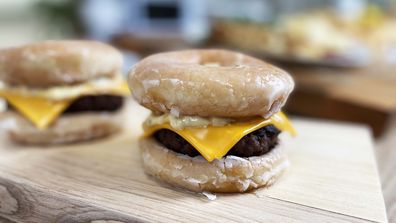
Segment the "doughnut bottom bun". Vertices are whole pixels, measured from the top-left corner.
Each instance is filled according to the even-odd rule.
[[[38,129],[29,121],[17,113],[15,112],[8,112],[2,116],[2,124],[6,129],[11,139],[22,144],[37,144],[41,145],[60,144],[79,142],[105,137],[118,132],[121,128],[120,116],[117,114],[121,112],[113,113],[85,113],[66,115],[60,116],[48,129]]]
[[[146,173],[174,186],[183,188],[197,192],[204,192],[202,191],[224,193],[245,192],[259,187],[271,185],[289,165],[289,161],[283,152],[283,149],[279,146],[268,153],[261,156],[242,158],[234,156],[227,156],[209,163],[202,157],[191,157],[181,154],[179,154],[167,149],[153,138],[146,138],[139,141],[143,164]]]

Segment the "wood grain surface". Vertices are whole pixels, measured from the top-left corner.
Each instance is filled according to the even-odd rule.
[[[0,222],[387,222],[383,198],[373,154],[371,137],[367,128],[360,126],[320,122],[316,120],[294,119],[295,126],[299,132],[298,138],[289,138],[286,134],[281,138],[290,158],[291,167],[273,187],[245,194],[217,195],[217,200],[211,201],[201,194],[191,193],[164,185],[145,175],[141,167],[136,140],[141,133],[140,123],[149,112],[131,101],[127,112],[130,118],[124,123],[127,127],[123,133],[114,137],[89,143],[46,148],[19,146],[11,143],[2,135],[0,150]]]
[[[386,132],[382,137],[377,140],[376,145],[376,150],[377,160],[379,171],[381,178],[382,187],[388,215],[389,222],[396,223],[396,178],[395,176],[396,164],[396,115],[395,113],[388,124],[388,128]]]

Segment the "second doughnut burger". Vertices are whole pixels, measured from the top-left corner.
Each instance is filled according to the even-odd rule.
[[[42,144],[69,143],[107,136],[119,130],[120,124],[118,117],[123,106],[123,96],[129,93],[128,87],[121,75],[122,56],[115,48],[102,43],[91,41],[45,41],[36,43],[0,50],[0,97],[5,98],[8,104],[8,111],[2,117],[11,138],[16,141],[27,144]]]
[[[289,74],[282,70],[260,60],[238,53],[222,50],[190,50],[158,54],[145,58],[132,69],[129,75],[129,83],[133,96],[138,102],[152,111],[151,116],[143,123],[144,135],[140,141],[143,164],[147,173],[173,185],[186,188],[193,191],[228,192],[243,192],[270,184],[277,178],[288,165],[288,160],[278,144],[278,136],[281,131],[296,133],[287,118],[280,110],[285,103],[294,86],[294,82]]]

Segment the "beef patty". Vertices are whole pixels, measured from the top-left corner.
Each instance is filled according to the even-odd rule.
[[[227,154],[228,155],[232,155],[242,157],[259,156],[269,152],[273,148],[278,144],[278,136],[280,132],[275,126],[271,125],[259,129],[245,136],[236,144],[235,144]],[[180,153],[193,157],[200,155],[198,151],[190,144],[178,134],[170,130],[166,129],[161,129],[154,134],[154,138],[162,144],[169,149],[174,151]]]
[[[111,112],[115,111],[121,108],[123,104],[123,97],[121,96],[109,95],[96,95],[94,96],[84,96],[77,99],[66,109],[64,113],[73,113],[89,111],[92,112],[98,112],[102,111]]]

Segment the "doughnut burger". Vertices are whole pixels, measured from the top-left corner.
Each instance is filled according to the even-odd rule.
[[[120,74],[120,69],[122,65],[122,56],[115,48],[98,42],[88,41],[47,41],[12,48],[0,49],[0,96],[6,99],[8,106],[8,111],[2,114],[2,122],[12,139],[18,142],[29,144],[41,144],[68,143],[103,137],[113,133],[120,129],[118,118],[123,102],[123,96],[129,93],[127,86]]]
[[[261,186],[270,185],[283,171],[288,165],[288,160],[278,143],[278,134],[282,131],[295,132],[287,118],[280,110],[285,103],[294,86],[294,82],[288,73],[267,63],[249,56],[225,50],[190,50],[177,52],[161,53],[147,57],[137,64],[129,73],[129,83],[133,96],[139,103],[153,112],[143,124],[144,134],[139,143],[144,167],[146,172],[167,183],[194,191],[227,192],[244,192]]]

